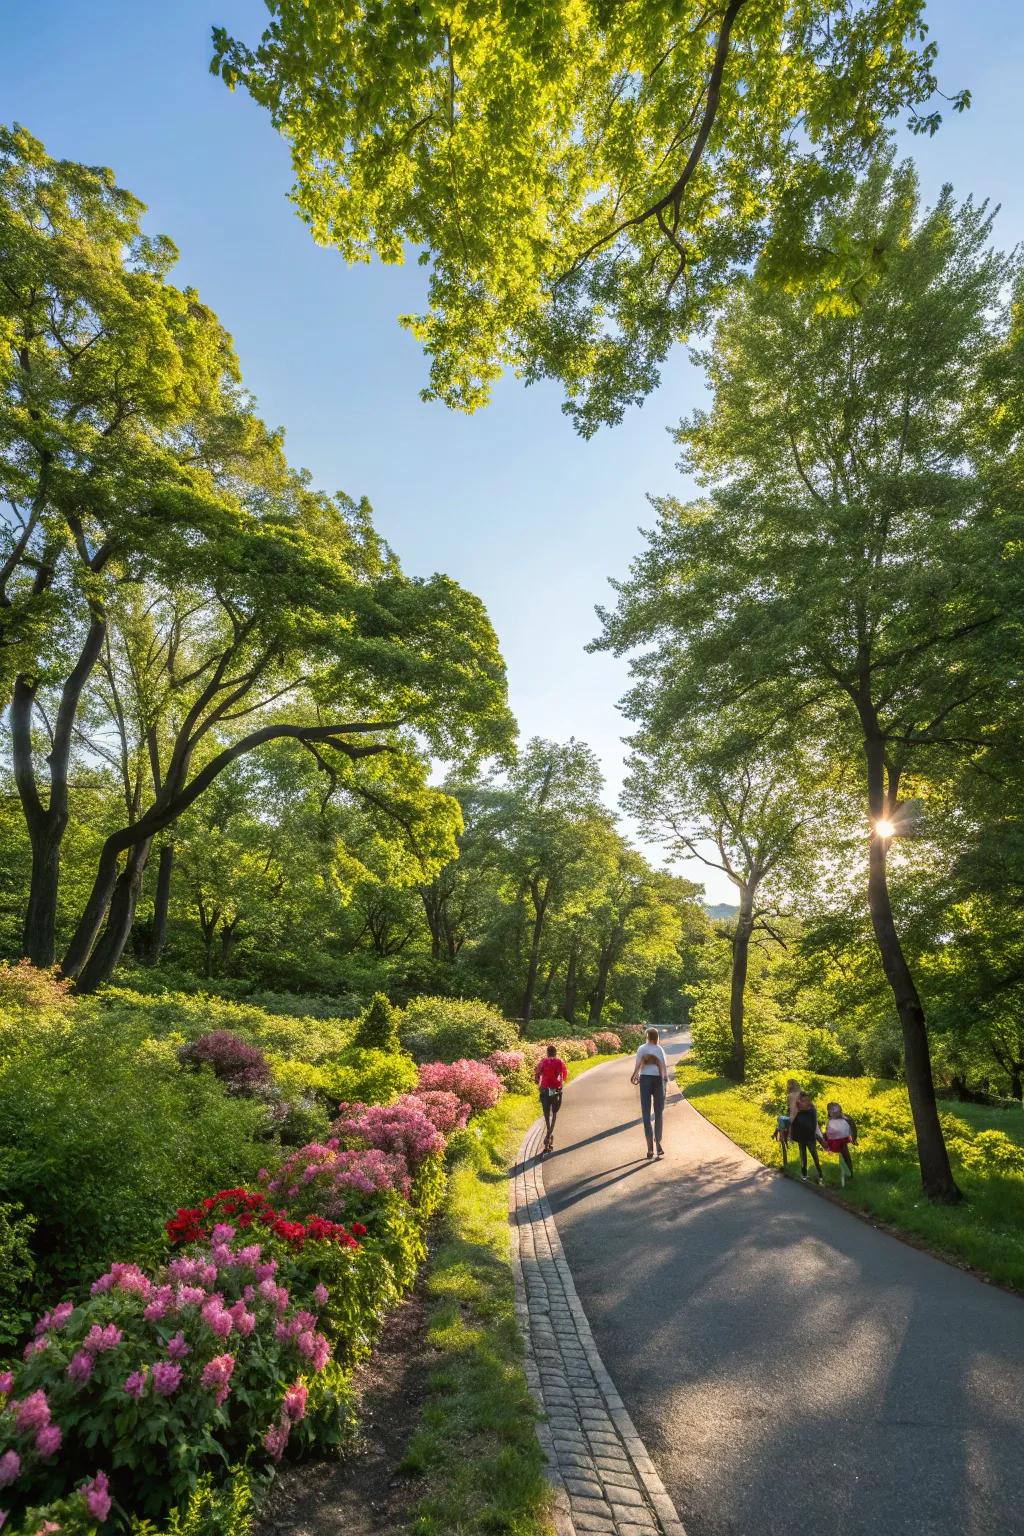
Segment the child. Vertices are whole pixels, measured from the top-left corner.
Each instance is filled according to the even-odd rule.
[[[818,1152],[818,1141],[825,1143],[819,1128],[816,1109],[810,1097],[801,1091],[796,1095],[790,1130],[791,1137],[799,1146],[802,1181],[807,1182],[807,1156],[810,1151],[814,1164],[819,1184],[824,1182]]]
[[[834,1101],[827,1105],[828,1117],[825,1130],[825,1144],[828,1150],[839,1155],[840,1165],[841,1185],[845,1186],[846,1176],[853,1177],[852,1159],[849,1148],[857,1142],[857,1132],[855,1123],[850,1115],[844,1115],[841,1105]]]
[[[567,1065],[558,1055],[555,1045],[548,1045],[545,1058],[538,1062],[534,1072],[535,1080],[539,1087],[541,1105],[545,1123],[546,1133],[543,1152],[552,1152],[555,1123],[562,1100],[562,1089],[567,1077]]]

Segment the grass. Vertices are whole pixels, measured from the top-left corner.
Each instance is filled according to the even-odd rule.
[[[509,1094],[479,1122],[480,1139],[468,1143],[465,1157],[452,1170],[443,1214],[441,1238],[427,1266],[427,1338],[439,1357],[420,1422],[403,1459],[403,1470],[423,1475],[426,1485],[416,1509],[416,1536],[482,1536],[504,1532],[511,1536],[551,1536],[550,1491],[535,1430],[536,1418],[522,1367],[522,1346],[515,1319],[508,1222],[509,1174],[525,1132],[540,1112],[536,1097]],[[570,1078],[613,1057],[599,1056],[569,1065]]]
[[[535,1431],[535,1412],[522,1368],[522,1348],[515,1319],[513,1278],[509,1260],[508,1175],[523,1135],[538,1113],[535,1098],[509,1094],[480,1121],[480,1135],[451,1173],[441,1236],[427,1269],[428,1339],[439,1356],[420,1423],[407,1451],[402,1468],[424,1475],[426,1487],[417,1507],[415,1530],[419,1536],[473,1536],[501,1532],[516,1536],[548,1536],[550,1492]]]
[[[982,1272],[998,1282],[1024,1292],[1024,1171],[995,1165],[994,1158],[1018,1159],[1013,1147],[1024,1147],[1024,1113],[1017,1109],[1002,1110],[956,1103],[940,1103],[945,1134],[964,1201],[955,1207],[935,1206],[923,1196],[913,1145],[906,1092],[899,1084],[868,1078],[815,1078],[809,1086],[821,1112],[829,1098],[838,1100],[857,1120],[861,1139],[854,1150],[855,1180],[840,1192],[836,1157],[822,1152],[825,1179],[835,1197],[945,1257]],[[766,1164],[780,1164],[779,1146],[772,1141],[778,1094],[764,1088],[736,1087],[687,1059],[676,1069],[680,1087],[698,1110],[743,1148]],[[789,1162],[789,1176],[799,1176],[795,1148]]]

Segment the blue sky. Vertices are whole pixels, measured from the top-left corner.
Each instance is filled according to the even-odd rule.
[[[245,377],[268,421],[285,426],[291,460],[309,468],[320,486],[370,497],[378,524],[411,572],[446,571],[485,599],[508,663],[511,699],[524,736],[581,737],[593,746],[604,764],[612,804],[621,780],[623,722],[615,707],[626,683],[625,664],[582,650],[595,631],[594,604],[606,599],[608,576],[624,573],[649,514],[645,493],[683,489],[667,429],[703,398],[702,380],[681,350],[668,364],[660,391],[621,425],[583,443],[561,413],[558,389],[506,381],[487,410],[467,418],[417,398],[427,370],[416,345],[397,325],[396,315],[419,307],[423,274],[416,268],[346,267],[339,255],[316,249],[286,198],[290,180],[287,152],[263,113],[208,74],[210,26],[215,23],[252,40],[267,14],[259,0],[7,0],[0,18],[0,121],[21,121],[56,155],[112,166],[121,182],[150,205],[150,229],[170,234],[182,252],[175,280],[195,285],[234,335]],[[1004,247],[1024,238],[1024,200],[1020,192],[1020,66],[1024,53],[1024,9],[1013,0],[936,0],[927,7],[945,91],[970,87],[975,106],[929,141],[903,139],[919,163],[926,195],[945,182],[1003,204],[995,232]],[[729,887],[708,877],[709,899],[727,899]]]

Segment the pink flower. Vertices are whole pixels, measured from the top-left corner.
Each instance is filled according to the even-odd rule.
[[[322,1308],[326,1306],[329,1299],[329,1291],[323,1283],[319,1283],[316,1287],[313,1294],[314,1300],[318,1308]]]
[[[14,1450],[8,1450],[0,1456],[0,1488],[7,1487],[14,1483],[21,1471],[21,1458]]]
[[[262,1254],[261,1246],[257,1244],[249,1244],[237,1250],[234,1256],[235,1265],[253,1267],[259,1264]]]
[[[228,1223],[219,1223],[213,1227],[211,1236],[213,1244],[227,1244],[235,1235],[236,1228]]]
[[[145,1386],[145,1377],[142,1371],[134,1371],[126,1379],[123,1386],[123,1392],[132,1398],[138,1400],[143,1394]]]
[[[143,1310],[143,1316],[148,1321],[160,1321],[172,1307],[174,1299],[174,1291],[172,1286],[164,1285],[152,1290],[151,1298]]]
[[[79,1349],[71,1357],[71,1363],[68,1367],[68,1375],[71,1381],[87,1381],[92,1374],[92,1356],[88,1349]]]
[[[300,1382],[296,1382],[287,1389],[282,1400],[282,1411],[285,1419],[292,1423],[302,1420],[305,1416],[308,1392],[306,1386]]]
[[[48,1347],[49,1341],[47,1337],[43,1336],[32,1340],[27,1343],[24,1349],[22,1358],[27,1361],[34,1354],[44,1350]]]
[[[203,1370],[201,1380],[203,1387],[214,1390],[216,1403],[219,1407],[229,1394],[231,1377],[235,1366],[235,1360],[232,1354],[226,1353],[210,1360]]]
[[[175,1392],[180,1385],[182,1374],[182,1368],[180,1364],[169,1361],[159,1361],[152,1368],[152,1376],[154,1391],[159,1395],[169,1396]]]
[[[230,1313],[223,1308],[223,1304],[219,1297],[212,1300],[201,1308],[203,1320],[215,1335],[220,1338],[225,1338],[231,1333],[233,1325]]]
[[[13,1374],[10,1370],[0,1373],[0,1395],[7,1396],[10,1394],[13,1384]]]
[[[303,1356],[311,1362],[315,1371],[319,1371],[323,1369],[330,1357],[330,1346],[325,1336],[310,1330],[305,1330],[296,1336],[295,1341],[296,1347]]]
[[[256,1323],[256,1316],[247,1310],[244,1300],[239,1300],[228,1310],[233,1326],[243,1337],[247,1337],[252,1333]]]
[[[492,1068],[484,1063],[464,1059],[450,1064],[435,1062],[420,1066],[418,1089],[451,1091],[476,1113],[493,1107],[504,1092],[500,1079]]]
[[[190,1352],[190,1347],[185,1341],[183,1333],[179,1330],[168,1342],[166,1346],[167,1353],[170,1358],[178,1360],[185,1358]]]
[[[98,1522],[103,1523],[108,1518],[112,1503],[106,1474],[101,1471],[97,1473],[95,1478],[84,1488],[86,1503],[89,1511]]]
[[[123,1333],[117,1326],[112,1323],[102,1327],[94,1324],[89,1330],[84,1341],[84,1349],[94,1353],[99,1353],[111,1350],[117,1347],[123,1341]]]
[[[46,1393],[40,1388],[17,1403],[12,1399],[8,1406],[15,1412],[15,1425],[18,1431],[24,1433],[31,1433],[48,1424],[51,1416]]]
[[[40,1456],[45,1459],[55,1455],[60,1448],[62,1440],[62,1432],[58,1426],[52,1423],[44,1426],[38,1430],[35,1440],[35,1447]]]
[[[185,1306],[198,1304],[206,1300],[206,1292],[200,1287],[188,1285],[179,1285],[176,1295],[176,1307],[180,1309]]]
[[[280,1461],[288,1440],[290,1430],[288,1423],[282,1423],[269,1428],[264,1437],[264,1446],[274,1461]]]
[[[214,1264],[220,1269],[229,1268],[233,1265],[235,1258],[230,1247],[225,1244],[214,1244],[211,1252]]]
[[[255,1276],[258,1282],[262,1283],[272,1279],[276,1273],[278,1265],[276,1260],[271,1259],[260,1264],[255,1271]]]

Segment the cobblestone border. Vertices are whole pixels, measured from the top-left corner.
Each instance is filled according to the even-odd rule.
[[[599,1355],[567,1263],[544,1188],[540,1151],[544,1122],[539,1118],[525,1135],[510,1185],[510,1215],[517,1318],[526,1346],[525,1368],[530,1390],[542,1416],[537,1428],[555,1495],[555,1525],[558,1536],[654,1536],[686,1536],[680,1520]]]

